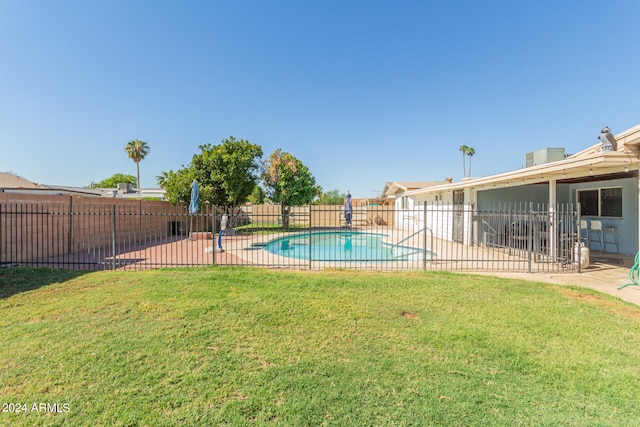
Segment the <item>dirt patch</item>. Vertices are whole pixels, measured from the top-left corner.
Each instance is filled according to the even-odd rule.
[[[629,307],[622,305],[618,302],[610,300],[602,296],[580,292],[580,291],[564,287],[560,287],[555,290],[565,296],[573,299],[582,301],[606,309],[611,313],[623,315],[636,320],[640,320],[640,308]]]
[[[419,318],[418,314],[409,312],[410,311],[402,311],[401,314],[402,317],[410,319],[417,319]]]

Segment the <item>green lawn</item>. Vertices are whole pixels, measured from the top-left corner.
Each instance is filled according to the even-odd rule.
[[[471,275],[414,272],[380,273],[339,271],[311,272],[286,272],[261,269],[206,268],[126,272],[78,273],[52,270],[0,269],[0,425],[23,426],[52,425],[103,426],[222,425],[351,426],[372,425],[504,426],[632,426],[640,421],[640,308],[588,290]]]

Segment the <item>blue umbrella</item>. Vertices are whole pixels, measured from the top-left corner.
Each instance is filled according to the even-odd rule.
[[[199,206],[197,201],[199,192],[199,188],[197,180],[194,179],[194,180],[191,187],[191,201],[189,207],[189,213],[193,214],[199,211]]]
[[[345,217],[346,223],[347,225],[351,225],[352,221],[352,210],[353,212],[351,196],[349,192],[348,192],[346,197],[345,206]]]

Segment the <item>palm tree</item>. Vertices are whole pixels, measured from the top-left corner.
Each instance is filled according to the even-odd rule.
[[[125,145],[124,149],[128,156],[130,158],[136,163],[137,173],[137,186],[139,190],[141,188],[140,181],[139,162],[145,158],[149,154],[150,148],[146,142],[135,139]]]
[[[161,175],[156,176],[156,181],[159,187],[161,188],[165,188],[166,183],[170,178],[170,174],[174,171],[165,172],[167,171],[161,171]]]
[[[475,155],[475,149],[471,147],[467,147],[466,154],[469,158],[469,177],[471,177],[471,157]]]
[[[461,145],[459,148],[459,151],[461,151],[463,156],[463,177],[466,177],[466,157],[469,147],[465,145]]]
[[[325,194],[322,187],[318,185],[315,190],[316,194],[316,197],[318,201],[318,204],[322,204],[323,199],[325,195]]]

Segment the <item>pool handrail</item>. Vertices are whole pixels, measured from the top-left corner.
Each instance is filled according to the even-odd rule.
[[[401,244],[406,241],[420,233],[428,231],[431,238],[430,241],[430,247],[432,252],[433,246],[433,233],[432,229],[428,227],[424,227],[398,242],[389,246],[394,247],[400,247]],[[427,235],[425,232],[425,239],[423,243],[424,248],[423,249],[423,262],[426,268],[426,253],[427,249],[426,240]]]

